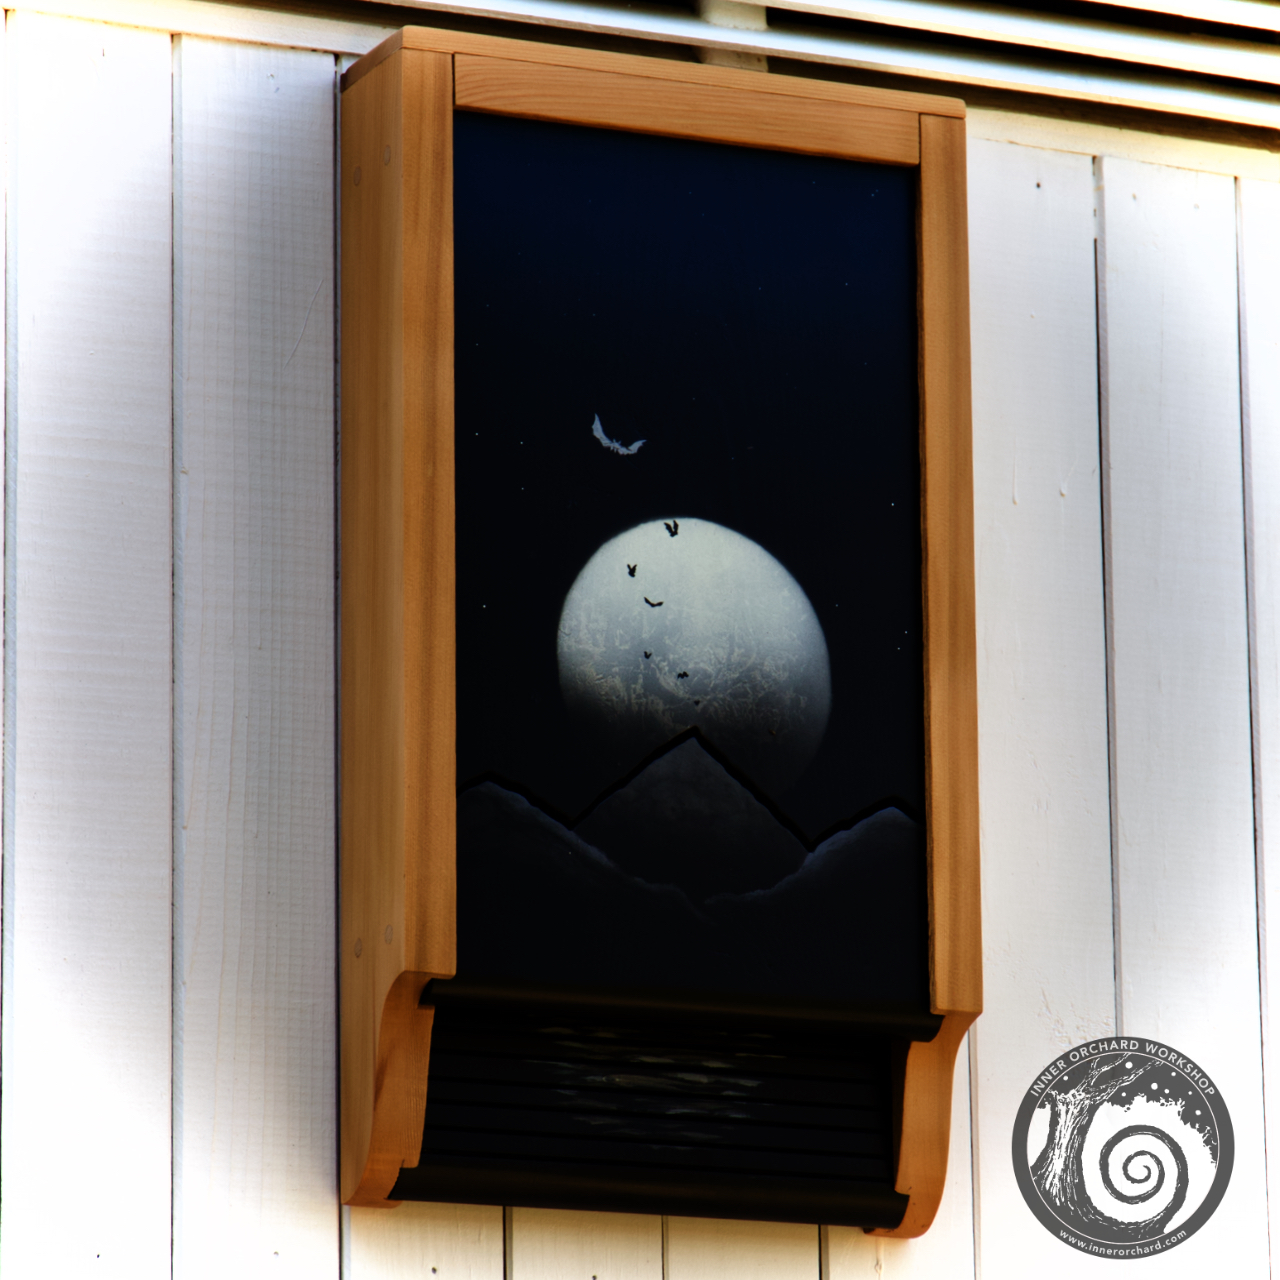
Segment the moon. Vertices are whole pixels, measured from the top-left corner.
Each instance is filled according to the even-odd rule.
[[[825,637],[813,607],[797,581],[777,559],[751,539],[712,521],[683,516],[640,524],[602,544],[579,573],[566,598],[558,626],[559,685],[571,713],[595,740],[637,760],[693,726],[765,793],[777,794],[797,780],[819,749],[831,708],[830,666]]]

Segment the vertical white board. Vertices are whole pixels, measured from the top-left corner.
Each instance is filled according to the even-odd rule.
[[[819,1230],[817,1226],[678,1217],[667,1218],[666,1280],[819,1280]]]
[[[1225,1200],[1207,1226],[1175,1251],[1144,1263],[1169,1276],[1204,1275],[1229,1255],[1235,1275],[1264,1275],[1268,1264],[1263,1128],[1238,346],[1234,183],[1230,178],[1107,158],[1099,162],[1102,192],[1100,299],[1107,556],[1109,587],[1113,798],[1121,1032],[1166,1042],[1200,1063],[1218,1083],[1232,1115],[1236,1144],[1235,1168]]]
[[[350,1210],[344,1280],[511,1280],[504,1276],[503,1215],[502,1207],[414,1203],[405,1203],[395,1209],[354,1208]]]
[[[661,1217],[646,1215],[545,1210],[516,1207],[511,1212],[510,1273],[504,1280],[613,1280],[663,1280],[663,1237]]]
[[[1272,1241],[1280,1239],[1280,1028],[1280,185],[1243,179],[1238,184],[1240,243],[1242,377],[1248,531],[1256,825],[1260,908],[1261,964],[1270,1223]]]
[[[1035,1076],[1063,1049],[1115,1031],[1111,854],[1096,331],[1094,182],[1092,157],[972,140],[969,151],[971,314],[973,361],[985,1011],[973,1029],[978,1140],[977,1229],[983,1280],[1019,1280],[1032,1272],[1112,1265],[1073,1255],[1044,1229],[1025,1205],[1015,1181],[1009,1146],[1018,1105]]]
[[[10,301],[9,434],[12,513],[9,682],[12,817],[5,850],[10,865],[4,1022],[3,1203],[0,1266],[10,1276],[168,1277],[170,1264],[171,770],[170,37],[23,12],[8,18]]]
[[[334,329],[333,140],[335,69],[331,55],[181,37],[175,52],[175,114],[176,782],[177,824],[175,942],[179,980],[175,1032],[175,1275],[181,1277],[267,1276],[314,1280],[339,1273],[335,1085]]]

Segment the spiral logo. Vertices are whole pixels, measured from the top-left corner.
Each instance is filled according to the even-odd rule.
[[[1217,1208],[1230,1178],[1234,1148],[1230,1118],[1217,1086],[1194,1061],[1159,1042],[1129,1038],[1095,1040],[1073,1048],[1042,1071],[1025,1094],[1013,1130],[1014,1169],[1025,1200],[1042,1224],[1067,1245],[1098,1256],[1124,1258],[1149,1256],[1179,1244],[1201,1227]]]

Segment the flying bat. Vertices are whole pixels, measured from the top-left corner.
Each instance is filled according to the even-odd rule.
[[[633,578],[636,576],[637,564],[628,564],[627,567],[629,577]]]
[[[650,659],[652,655],[652,651],[644,651],[644,655],[645,659]]]
[[[678,520],[673,519],[673,522],[662,522],[668,533],[671,538],[677,537],[679,528]]]
[[[683,671],[677,674],[677,679],[682,679],[689,678],[689,674],[687,671]]]
[[[652,608],[660,607],[665,603],[661,601],[657,602],[652,601],[646,595],[643,600]]]
[[[646,441],[642,439],[634,442],[629,446],[624,446],[618,441],[605,436],[598,414],[594,418],[592,427],[593,435],[604,447],[621,455],[634,455]]]

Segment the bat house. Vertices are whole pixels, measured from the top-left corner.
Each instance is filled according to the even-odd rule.
[[[974,589],[963,104],[948,98],[410,27],[351,66],[342,91],[342,688],[341,1155],[344,1202],[388,1206],[411,1199],[848,1224],[905,1237],[927,1230],[943,1193],[955,1053],[981,1006]]]

